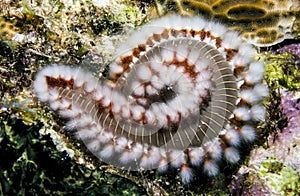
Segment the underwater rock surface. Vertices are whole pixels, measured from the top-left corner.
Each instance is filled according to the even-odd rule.
[[[18,2],[9,1],[0,5],[1,15],[0,42],[0,153],[4,158],[0,160],[0,195],[33,194],[66,194],[79,193],[124,195],[181,194],[240,194],[263,193],[277,195],[284,194],[297,195],[299,188],[299,161],[299,137],[299,101],[299,44],[294,40],[285,46],[284,42],[278,47],[278,51],[272,51],[272,46],[257,56],[264,59],[266,63],[266,81],[270,89],[270,98],[264,103],[267,107],[267,118],[266,125],[260,125],[256,144],[248,157],[236,168],[227,168],[217,177],[208,181],[204,179],[194,184],[187,186],[182,185],[178,176],[161,177],[154,172],[125,172],[100,162],[79,143],[71,139],[71,134],[64,135],[63,127],[65,123],[59,117],[37,101],[32,90],[32,82],[37,70],[48,64],[55,62],[78,65],[94,70],[99,64],[106,65],[113,59],[112,55],[119,40],[123,40],[125,32],[150,20],[153,12],[160,9],[156,4],[145,1],[115,1],[109,6],[86,1],[74,4],[69,1],[62,1],[56,4],[46,1],[39,3],[32,1],[22,1]],[[157,1],[165,10],[176,10],[176,4]],[[299,24],[291,23],[293,27],[292,37],[299,38]],[[96,71],[95,75],[102,73],[104,68]],[[49,7],[53,7],[51,12],[47,11]],[[279,31],[278,35],[285,33]]]

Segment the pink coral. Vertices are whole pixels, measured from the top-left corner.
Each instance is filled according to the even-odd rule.
[[[283,113],[288,119],[288,126],[286,127],[282,130],[282,134],[288,136],[286,135],[290,135],[292,136],[296,134],[300,131],[300,97],[295,96],[296,94],[296,92],[287,92],[283,90],[281,92],[282,96],[281,99],[281,103],[280,108]]]

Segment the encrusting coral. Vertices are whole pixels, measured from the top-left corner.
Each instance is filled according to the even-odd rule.
[[[299,16],[300,9],[300,5],[299,1],[291,0],[284,0],[280,1],[272,0],[260,0],[256,1],[250,0],[237,1],[223,0],[214,0],[210,1],[206,0],[202,1],[192,0],[159,0],[156,5],[160,13],[174,11],[181,13],[183,15],[203,15],[209,19],[213,19],[228,25],[229,28],[240,32],[248,42],[258,46],[270,46],[278,43],[286,39],[295,38],[299,37],[299,26],[300,14]]]

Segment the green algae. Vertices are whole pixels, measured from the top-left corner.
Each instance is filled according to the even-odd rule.
[[[286,52],[281,54],[276,54],[270,51],[271,52],[264,52],[259,54],[258,57],[261,61],[265,63],[265,74],[264,78],[269,88],[269,96],[265,99],[264,104],[267,110],[266,120],[264,124],[258,129],[258,136],[263,140],[259,140],[257,144],[262,146],[267,149],[270,146],[264,141],[267,141],[270,134],[275,134],[281,131],[285,127],[286,127],[288,122],[286,117],[282,113],[280,109],[281,100],[280,89],[285,89],[289,91],[297,91],[300,87],[300,75],[299,58],[295,55]]]
[[[298,173],[294,169],[289,166],[284,166],[283,163],[279,162],[274,159],[267,159],[262,162],[261,166],[258,171],[259,176],[263,179],[264,179],[274,193],[280,195],[297,195],[299,194],[300,186],[300,178]]]
[[[140,25],[142,21],[142,15],[137,8],[138,7],[133,6],[130,4],[119,4],[121,5],[115,4],[117,5],[113,5],[103,8],[94,8],[91,12],[90,14],[83,15],[87,21],[87,23],[92,30],[95,35],[111,35],[126,30],[123,28],[127,26],[131,27],[133,23],[134,25],[135,26]]]
[[[266,74],[265,74],[267,82],[270,87],[275,89],[280,88],[285,88],[292,91],[292,90],[296,90],[300,88],[300,71],[299,64],[296,64],[297,57],[291,54],[287,53],[283,53],[281,54],[265,54],[263,58],[266,63],[265,67],[266,69]]]
[[[73,161],[66,152],[57,152],[56,147],[51,140],[49,135],[40,135],[38,129],[43,126],[40,122],[35,126],[28,126],[18,119],[9,119],[7,120],[2,120],[0,124],[1,130],[5,130],[0,145],[0,153],[1,157],[5,157],[5,161],[0,162],[1,173],[0,174],[0,191],[1,195],[39,195],[46,194],[63,195],[77,193],[84,195],[97,195],[101,194],[112,195],[142,195],[144,194],[139,187],[135,186],[132,182],[120,177],[112,175],[100,169],[90,169]],[[0,116],[3,118],[3,114]]]

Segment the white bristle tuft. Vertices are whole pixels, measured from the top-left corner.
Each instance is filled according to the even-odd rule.
[[[115,105],[115,113],[119,113],[121,109],[121,107],[127,104],[128,104],[128,103],[125,97],[121,96],[121,94],[117,92],[113,92],[110,98],[109,96],[109,99],[111,99],[111,107],[114,107]]]
[[[70,68],[71,67],[63,66],[61,68],[60,66],[59,73],[59,77],[65,80],[70,80],[73,76],[72,77],[72,72]]]
[[[81,72],[77,72],[79,73],[75,75],[74,78],[74,87],[81,88],[89,78],[89,77],[91,77],[86,74]]]
[[[96,137],[97,135],[97,131],[88,129],[80,129],[82,130],[78,130],[75,135],[77,139],[83,140],[92,139]]]
[[[183,183],[187,184],[188,182],[189,184],[192,179],[193,177],[193,172],[191,168],[190,168],[185,164],[184,163],[181,167],[181,170],[180,175],[183,182]]]
[[[129,160],[136,161],[140,159],[143,153],[143,149],[144,150],[142,145],[138,143],[137,143],[132,147],[131,152],[132,153],[128,154],[128,156]]]
[[[77,124],[77,128],[83,128],[87,127],[92,124],[93,124],[94,120],[93,119],[90,115],[82,115],[80,119],[79,119]]]
[[[251,109],[251,113],[250,111],[252,119],[256,121],[261,121],[265,120],[266,114],[266,112],[265,107],[264,107],[261,105],[254,105]]]
[[[167,57],[165,60],[165,56],[160,57],[160,56],[155,55],[153,56],[149,59],[149,64],[150,62],[149,66],[150,66],[149,68],[154,70],[155,71],[159,72],[160,69],[162,64],[166,61]],[[166,49],[162,49],[163,52]],[[171,61],[174,59],[169,60]],[[166,53],[168,53],[167,50]],[[172,57],[173,59],[173,56]]]
[[[158,165],[158,171],[161,173],[167,171],[168,167],[167,154],[165,150],[164,149],[160,149],[160,156],[161,154],[160,159]]]
[[[253,90],[256,94],[262,98],[267,96],[269,93],[269,91],[266,85],[262,84],[256,84]]]
[[[60,70],[63,69],[64,66],[53,64],[53,65],[48,66],[43,69],[40,73],[44,76],[48,76],[54,78],[58,78],[60,74]]]
[[[121,74],[124,70],[125,69],[121,66],[116,64],[117,63],[112,63],[110,66],[110,72],[111,76],[115,75],[116,74]]]
[[[151,85],[147,85],[146,90],[147,94],[150,95],[157,94],[158,93],[157,89],[156,89]]]
[[[61,103],[58,101],[53,101],[49,103],[50,106],[52,110],[58,110],[59,106],[60,108]]]
[[[70,101],[63,98],[62,97],[60,108],[62,110],[64,110],[70,107],[71,105]]]
[[[204,154],[204,152],[202,148],[193,148],[189,149],[189,157],[190,161],[193,166],[199,166],[201,164]]]
[[[230,129],[226,131],[225,136],[226,142],[233,146],[237,146],[239,145],[241,140],[239,135],[237,131],[238,130]]]
[[[127,105],[123,105],[121,111],[121,115],[124,119],[128,119],[130,117],[130,113],[129,106]]]
[[[111,108],[112,106],[112,113],[115,114],[119,114],[121,110],[122,105],[118,102],[113,102]]]
[[[118,154],[119,153],[123,152],[128,145],[128,140],[124,137],[120,137],[116,139],[115,140],[115,150]]]
[[[174,51],[172,50],[166,49],[162,49],[161,56],[162,56],[165,63],[169,63],[173,61],[174,57]],[[156,62],[156,65],[157,63],[156,61],[155,63],[151,63],[153,68],[154,67],[157,67],[153,65],[155,65]]]
[[[104,97],[101,101],[101,102],[102,107],[106,108],[104,107],[109,107],[109,106],[111,103],[111,99],[108,97]]]
[[[180,62],[182,62],[187,58],[188,54],[188,48],[187,48],[183,46],[179,46],[178,48],[177,46],[177,50],[175,54],[176,54],[176,59]]]
[[[223,42],[222,45],[225,49],[226,48],[238,49],[238,48],[241,44],[241,39],[240,41],[239,34],[237,32],[233,31],[229,31],[222,35]]]
[[[198,74],[197,79],[198,80],[204,82],[208,81],[208,83],[212,83],[209,81],[212,76],[212,74],[210,71],[206,70],[203,70]]]
[[[252,126],[247,125],[243,126],[240,130],[241,138],[246,141],[252,142],[255,138],[256,137],[256,133],[255,129]]]
[[[204,28],[209,31],[216,37],[222,37],[225,32],[226,34],[227,29],[226,26],[223,25],[215,22],[208,22],[207,26]]]
[[[219,160],[222,156],[222,149],[220,145],[220,141],[219,143],[218,139],[215,139],[215,140],[211,142],[207,142],[205,146],[205,149],[206,151],[213,160]]]
[[[260,96],[251,89],[245,89],[247,90],[242,90],[240,93],[240,97],[245,101],[249,103],[253,103],[258,101],[260,100]]]
[[[145,92],[145,88],[140,82],[136,81],[134,82],[133,82],[131,86],[131,90],[133,91],[134,95],[140,96],[144,96]]]
[[[237,87],[239,90],[244,83],[245,85],[245,80],[240,80],[238,81],[237,82]]]
[[[171,165],[176,168],[178,168],[183,164],[185,163],[185,155],[183,151],[174,150],[174,152],[173,150],[170,154],[170,157]]]
[[[191,50],[188,55],[188,59],[187,57],[188,61],[189,66],[190,65],[194,65],[198,59],[199,55],[199,52],[196,50]]]
[[[49,100],[50,102],[57,101],[59,98],[59,94],[57,90],[55,89],[51,89],[47,92],[49,92]]]
[[[84,90],[88,93],[90,93],[96,90],[97,88],[98,83],[94,78],[90,78],[85,84],[84,86]]]
[[[101,147],[100,142],[96,139],[91,141],[90,141],[87,143],[86,144],[88,149],[93,152],[97,152],[100,148]]]
[[[152,84],[154,88],[159,89],[163,88],[164,86],[163,81],[162,83],[161,78],[155,75],[155,76],[152,77],[151,84]]]
[[[124,54],[124,51],[129,50],[131,51],[131,49],[140,44],[143,44],[148,37],[152,35],[153,35],[153,29],[154,31],[154,32],[158,30],[156,29],[160,27],[151,27],[147,28],[146,26],[146,29],[142,31],[143,30],[139,30],[133,33],[131,37],[132,38],[129,38],[127,43],[125,44],[127,45],[121,45],[119,48],[117,53],[122,53],[124,55],[128,55],[128,53],[126,54]]]
[[[128,156],[131,152],[126,150],[123,150],[125,151],[121,154],[120,159],[119,159],[122,164],[127,164],[131,161]]]
[[[74,119],[80,115],[81,115],[82,111],[82,110],[74,105],[71,105],[70,109],[67,109],[59,111],[59,113],[61,116],[65,118]]]
[[[203,28],[207,26],[207,20],[206,20],[203,18],[199,16],[195,16],[197,17],[189,17],[184,19],[186,20],[182,20],[183,24],[184,22],[186,26],[188,23],[191,29],[200,30],[205,29]]]
[[[145,110],[142,106],[134,106],[131,110],[132,114],[132,118],[137,121],[141,119],[142,118],[142,114],[146,111]]]
[[[245,61],[246,60],[248,61],[243,64],[246,64],[253,59],[255,54],[256,54],[256,52],[255,48],[251,45],[247,43],[244,43],[240,44],[240,45],[238,49],[238,53],[239,55],[244,57]]]
[[[108,144],[103,148],[104,149],[99,152],[99,156],[104,159],[107,159],[111,157],[112,155],[113,157],[114,151],[114,146],[112,144]]]
[[[46,83],[46,79],[43,73],[44,72],[39,72],[41,73],[38,73],[35,79],[33,86],[34,90],[36,93],[40,101],[44,102],[48,101],[49,97],[48,91],[48,87]]]
[[[158,164],[160,159],[161,159],[161,155],[156,147],[153,147],[153,148],[144,152],[143,156],[142,156],[140,164],[141,168],[147,169],[151,169],[158,168]]]
[[[264,66],[265,65],[258,61],[257,62],[253,62],[250,64],[248,72],[245,77],[246,82],[250,84],[254,84],[261,81],[263,77],[265,69]]]
[[[196,66],[195,65],[195,70],[196,72],[200,72],[205,69],[207,69],[208,66],[212,64],[212,63],[209,59],[203,58],[198,58],[198,59],[195,64]]]
[[[102,130],[99,132],[99,136],[98,134],[97,138],[99,141],[99,142],[104,144],[106,143],[110,143],[112,141],[113,137],[112,133],[108,132],[104,130]]]
[[[148,81],[151,80],[152,74],[151,69],[150,71],[149,67],[145,66],[141,66],[138,68],[137,75],[140,79],[144,81]]]
[[[209,176],[217,176],[215,175],[219,174],[219,168],[218,166],[214,161],[210,160],[206,160],[205,162],[204,160],[204,164],[203,166],[205,173]]]
[[[236,148],[232,147],[229,147],[224,150],[224,155],[227,161],[233,164],[238,162],[240,160],[240,156],[238,150]]]
[[[253,73],[258,73],[263,74],[265,71],[264,64],[258,61],[254,62],[252,62],[249,66],[249,71]]]
[[[104,95],[103,92],[102,88],[98,87],[93,93],[92,95],[92,99],[96,101],[98,101],[102,99]]]
[[[65,118],[75,118],[76,116],[76,115],[73,110],[69,109],[67,109],[59,111],[59,115]]]
[[[161,173],[163,173],[167,171],[168,167],[168,162],[166,157],[164,156],[163,156],[160,161],[158,167],[158,171]]]
[[[249,84],[254,84],[260,81],[261,81],[261,80],[263,76],[262,74],[252,73],[254,72],[250,72],[248,73],[247,73],[245,77],[245,81]]]
[[[238,107],[240,108],[236,108],[233,113],[234,113],[235,117],[235,118],[239,119],[243,121],[247,121],[251,119],[250,113],[248,108],[244,107]]]
[[[78,118],[73,118],[66,123],[65,128],[68,130],[72,130],[76,129],[77,124],[78,120],[80,117],[76,117]]]

